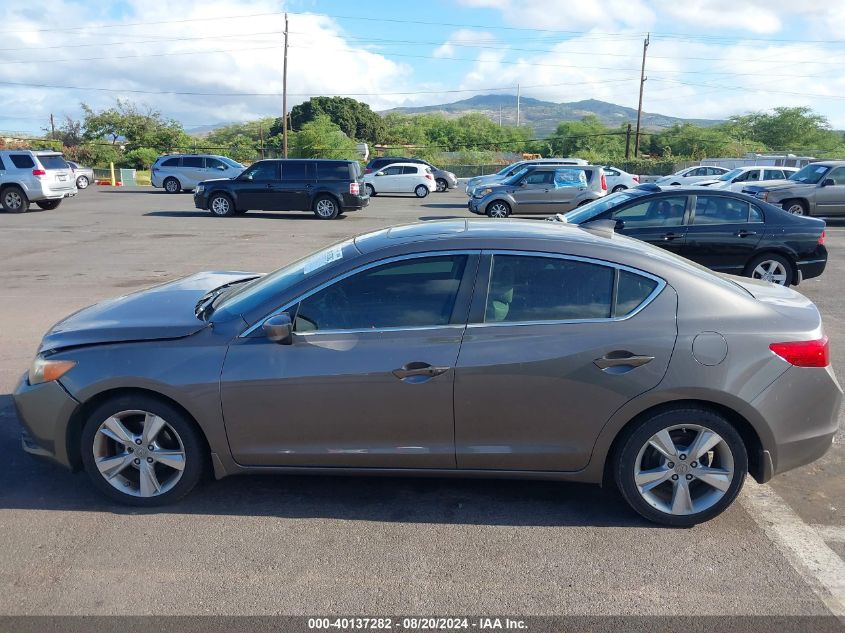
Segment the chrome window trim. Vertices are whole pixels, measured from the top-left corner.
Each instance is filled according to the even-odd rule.
[[[619,271],[624,271],[639,275],[657,282],[655,289],[632,311],[626,315],[601,318],[527,321],[467,323],[467,328],[515,326],[548,325],[595,323],[602,323],[624,321],[634,317],[648,306],[662,291],[668,285],[665,280],[653,274],[622,264],[587,257],[542,251],[500,250],[483,250],[481,255],[509,255],[543,257],[569,260],[604,266]],[[613,285],[612,308],[615,303],[615,294],[617,290],[616,272]]]
[[[448,251],[429,251],[395,256],[363,265],[331,279],[306,292],[261,318],[239,335],[238,338],[244,338],[263,325],[266,320],[291,308],[307,298],[329,286],[353,275],[378,266],[400,261],[425,257],[435,257],[453,255],[477,255],[481,253],[481,249],[461,249]],[[442,329],[456,324],[442,324],[444,325],[360,329],[344,330],[325,330],[315,331],[310,334],[375,332],[378,331],[393,331],[427,329]],[[299,335],[305,335],[306,333],[295,333]],[[458,326],[463,328],[464,324]]]

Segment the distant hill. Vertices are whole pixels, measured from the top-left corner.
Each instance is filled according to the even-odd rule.
[[[214,131],[232,124],[231,122],[229,123],[221,123],[205,125],[186,129],[186,133],[190,135],[202,138]]]
[[[561,121],[575,121],[593,113],[605,124],[614,128],[627,121],[635,125],[637,110],[594,99],[571,102],[557,103],[526,97],[520,97],[520,123],[531,126],[536,136],[543,137],[551,135]],[[503,124],[512,125],[516,124],[516,95],[491,94],[474,96],[467,99],[447,104],[413,107],[401,107],[383,112],[398,112],[406,114],[431,113],[442,113],[448,116],[459,116],[471,113],[481,113],[498,122],[500,115]],[[717,125],[723,121],[708,119],[688,119],[655,113],[643,112],[642,124],[645,129],[658,129],[677,124],[688,122],[703,126]]]

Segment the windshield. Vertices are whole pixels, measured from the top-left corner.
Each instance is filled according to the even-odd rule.
[[[631,191],[625,191],[623,192],[613,193],[584,205],[563,215],[567,223],[578,224],[588,221],[604,212],[621,204],[629,200],[639,197],[643,193],[635,193]]]
[[[505,180],[503,184],[508,185],[512,185],[517,183],[517,182],[524,174],[528,172],[529,168],[527,167],[523,167],[506,180]]]
[[[234,168],[240,169],[244,169],[245,166],[229,158],[225,157],[220,157],[220,161],[221,160],[227,165]]]
[[[351,255],[350,248],[357,253],[352,240],[346,240],[310,255],[295,262],[245,284],[239,286],[220,298],[219,305],[215,305],[215,312],[225,311],[230,314],[246,314],[271,298],[280,296],[297,283],[328,265]]]
[[[787,180],[808,184],[817,184],[830,169],[830,167],[821,165],[809,164],[797,172],[791,175]]]
[[[510,164],[505,166],[500,170],[500,171],[495,174],[498,176],[505,176],[509,174],[513,168],[517,166],[518,165],[514,165]]]
[[[730,171],[724,174],[717,179],[723,181],[730,181],[741,174],[743,170],[738,168]]]

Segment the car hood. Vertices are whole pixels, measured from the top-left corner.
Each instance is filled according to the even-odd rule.
[[[230,181],[233,179],[224,177],[222,178],[216,178],[203,180],[200,184],[209,184],[221,182]]]
[[[105,343],[154,340],[180,338],[196,333],[210,324],[195,316],[196,303],[208,292],[224,284],[257,276],[253,273],[235,272],[205,272],[102,302],[78,311],[56,324],[44,337],[39,348],[39,352],[63,348]]]
[[[749,185],[743,188],[743,190],[758,191],[772,191],[792,188],[813,187],[816,185],[801,183],[796,181],[792,181],[784,179],[760,181],[752,185]]]

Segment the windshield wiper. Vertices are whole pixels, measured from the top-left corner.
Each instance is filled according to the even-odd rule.
[[[195,307],[195,313],[196,317],[205,320],[210,315],[213,310],[213,306],[216,300],[230,288],[235,285],[256,279],[258,276],[253,276],[226,283],[208,292],[200,298]]]

